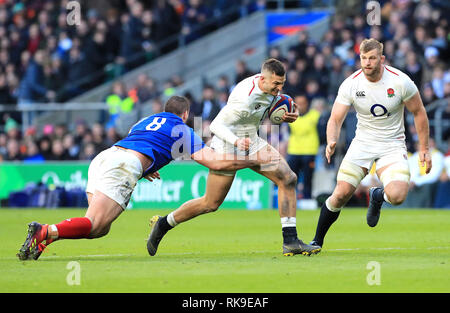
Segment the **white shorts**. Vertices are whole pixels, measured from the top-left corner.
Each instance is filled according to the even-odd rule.
[[[267,141],[256,135],[250,137],[251,143],[248,151],[244,151],[240,150],[232,144],[225,141],[216,136],[213,137],[211,141],[210,146],[216,152],[222,154],[246,155],[252,155],[256,153],[268,145]],[[210,171],[217,174],[229,176],[234,176],[237,171]]]
[[[392,181],[401,181],[409,183],[410,177],[410,173],[406,147],[404,142],[393,142],[385,143],[381,142],[375,143],[362,142],[357,140],[353,140],[340,166],[337,177],[337,181],[346,181],[356,188],[364,177],[365,173],[361,168],[365,168],[370,171],[375,161],[375,171],[388,166],[382,173],[379,179],[385,187]]]
[[[399,162],[408,164],[407,151],[405,143],[402,141],[395,141],[388,143],[379,142],[371,144],[354,139],[346,153],[344,160],[370,170],[374,161],[376,164],[376,171],[384,167],[384,166]]]
[[[86,192],[93,194],[96,189],[115,201],[125,210],[127,206],[137,182],[142,176],[143,172],[141,163],[135,155],[117,147],[111,147],[98,154],[92,161],[88,170],[88,179]]]

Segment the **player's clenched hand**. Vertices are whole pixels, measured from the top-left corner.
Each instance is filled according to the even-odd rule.
[[[250,147],[251,142],[250,138],[241,138],[236,140],[235,145],[238,149],[244,151],[248,151]]]
[[[158,171],[155,171],[157,172],[147,174],[144,178],[151,182],[155,179],[160,179],[160,175]]]
[[[427,175],[431,170],[432,166],[432,160],[430,154],[428,150],[420,150],[419,153],[419,158],[420,166],[426,166],[426,170],[425,171]]]
[[[336,142],[330,142],[332,143],[328,143],[326,147],[326,151],[325,152],[328,163],[332,162],[331,161],[331,156],[334,154],[336,146]]]
[[[282,118],[284,122],[292,123],[292,122],[296,121],[299,115],[297,111],[297,108],[295,103],[293,103],[294,108],[293,113],[290,113],[286,112],[283,116]]]

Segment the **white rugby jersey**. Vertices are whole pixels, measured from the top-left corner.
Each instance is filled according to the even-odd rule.
[[[221,139],[233,145],[238,138],[248,137],[252,137],[256,136],[260,125],[267,113],[275,97],[275,96],[263,92],[257,85],[262,74],[257,74],[243,80],[236,85],[230,94],[226,105],[221,110],[211,124],[210,127],[211,132]]]
[[[398,140],[405,141],[404,114],[404,106],[403,102],[411,98],[418,90],[415,84],[408,76],[399,70],[389,66],[383,65],[384,69],[381,79],[376,82],[371,82],[367,80],[361,69],[357,71],[344,80],[340,87],[336,98],[336,102],[354,106],[357,114],[357,126],[355,139],[373,142]]]

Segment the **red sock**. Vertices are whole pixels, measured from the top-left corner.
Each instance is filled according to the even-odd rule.
[[[77,217],[75,218],[70,218],[63,221],[55,225],[58,231],[58,238],[63,239],[74,239],[87,238],[91,231],[92,224],[89,218],[85,217]]]

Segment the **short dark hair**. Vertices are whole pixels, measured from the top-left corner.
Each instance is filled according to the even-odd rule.
[[[182,116],[184,112],[189,111],[190,107],[190,102],[186,97],[180,96],[171,96],[167,101],[164,106],[164,110],[165,112],[169,112],[177,115],[181,117]]]
[[[265,70],[269,71],[269,72],[273,73],[278,76],[284,76],[286,72],[284,64],[280,61],[274,58],[269,58],[263,63],[261,68],[261,72]]]

